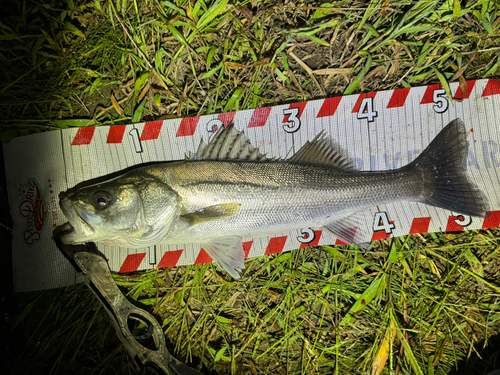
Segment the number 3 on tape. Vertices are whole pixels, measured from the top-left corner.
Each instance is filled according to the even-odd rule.
[[[375,214],[373,227],[373,231],[376,232],[384,230],[386,234],[392,234],[392,230],[395,229],[395,224],[392,222],[390,222],[388,216],[386,212],[376,212]]]
[[[299,108],[287,108],[289,109],[284,109],[283,112],[284,116],[288,116],[288,121],[282,125],[285,132],[292,133],[298,131],[301,125],[301,122],[298,116],[299,116],[300,110]]]

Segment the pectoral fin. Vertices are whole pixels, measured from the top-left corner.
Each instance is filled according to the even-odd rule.
[[[207,207],[193,212],[182,215],[181,218],[187,222],[189,226],[195,226],[207,222],[224,219],[229,217],[234,216],[240,211],[241,207],[241,203],[225,203]]]
[[[238,271],[244,269],[244,261],[245,255],[241,238],[234,236],[229,236],[210,240],[202,245],[204,250],[208,253],[215,263],[216,263],[232,276],[233,278],[238,279],[240,278]]]

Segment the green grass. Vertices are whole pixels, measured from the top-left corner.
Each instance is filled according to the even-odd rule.
[[[500,78],[500,5],[493,1],[424,1],[286,2],[280,1],[242,2],[181,0],[68,1],[22,2],[7,0],[0,16],[0,120],[3,139],[62,127],[121,123],[223,112],[338,95],[438,83],[485,78]],[[144,303],[163,325],[171,353],[209,374],[415,374],[484,373],[500,366],[500,283],[499,230],[448,234],[415,235],[373,244],[368,252],[355,247],[323,247],[249,260],[243,278],[236,282],[212,265],[184,267],[119,276],[115,279],[131,299]],[[18,297],[23,308],[14,328],[26,336],[26,346],[9,362],[13,373],[133,373],[130,359],[117,340],[105,312],[82,285]]]
[[[232,281],[212,265],[158,270],[116,277],[117,283],[129,291],[129,297],[145,305],[163,324],[170,351],[182,359],[213,373],[270,374],[350,374],[370,372],[388,329],[392,332],[386,342],[391,354],[384,373],[396,373],[398,368],[404,373],[447,374],[451,371],[483,373],[499,363],[498,342],[500,307],[498,303],[500,285],[499,230],[435,236],[431,235],[408,237],[377,243],[367,252],[353,247],[303,249],[281,255],[250,260],[244,277],[239,281]],[[53,369],[55,373],[83,367],[87,373],[130,369],[130,361],[118,342],[103,310],[83,285],[37,294],[34,301],[27,305],[27,316],[20,316],[19,320],[29,340],[24,353],[15,364],[32,372]],[[492,344],[494,351],[490,357],[478,360],[475,353]]]

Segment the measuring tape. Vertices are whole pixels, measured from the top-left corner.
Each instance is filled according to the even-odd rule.
[[[78,282],[75,273],[58,252],[51,238],[53,228],[67,221],[58,206],[58,193],[78,184],[148,162],[181,160],[197,150],[201,140],[207,142],[216,130],[233,122],[261,152],[272,158],[287,158],[322,131],[334,139],[356,163],[359,170],[366,171],[395,169],[408,164],[420,154],[443,127],[455,118],[462,118],[469,132],[469,154],[467,162],[467,173],[489,199],[490,210],[484,219],[410,202],[402,202],[374,207],[364,212],[363,231],[369,234],[363,240],[372,241],[408,234],[498,227],[500,223],[500,197],[498,185],[500,178],[500,114],[500,81],[494,80],[467,81],[465,93],[456,82],[449,85],[455,100],[451,101],[441,85],[407,88],[339,97],[212,115],[147,122],[137,124],[66,129],[17,138],[4,146],[9,197],[14,224],[13,254],[15,291],[27,291],[58,287]],[[212,262],[210,256],[197,244],[161,245],[143,249],[127,249],[99,244],[99,249],[107,256],[112,271],[123,272]],[[344,243],[329,232],[316,228],[303,228],[299,230],[277,233],[272,237],[245,238],[243,244],[246,258],[279,253],[294,249],[320,245]]]

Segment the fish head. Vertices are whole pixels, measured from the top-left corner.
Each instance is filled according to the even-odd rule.
[[[131,173],[103,183],[80,188],[74,191],[61,192],[59,204],[68,221],[63,228],[64,233],[61,238],[63,243],[72,244],[88,242],[103,242],[107,244],[140,247],[152,246],[162,240],[179,214],[181,209],[180,197],[166,184],[154,177],[143,173],[135,174]]]

